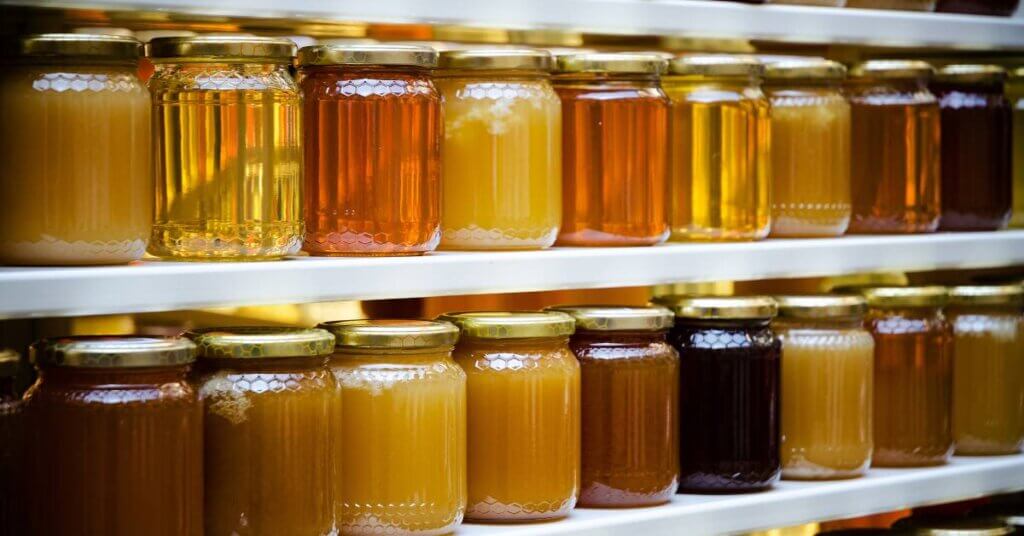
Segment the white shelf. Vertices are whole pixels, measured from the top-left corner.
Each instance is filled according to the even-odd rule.
[[[873,469],[862,479],[828,482],[782,482],[771,491],[742,495],[679,495],[668,505],[649,508],[614,510],[576,509],[566,520],[532,525],[488,525],[466,524],[457,532],[457,536],[540,536],[563,535],[583,536],[638,535],[651,536],[684,534],[690,536],[746,532],[891,511],[911,507],[961,500],[1024,489],[1024,455],[1004,457],[978,458],[957,458],[948,466],[923,469]]]
[[[203,263],[143,262],[127,266],[64,268],[0,267],[0,318],[67,316],[177,310],[203,307],[422,297],[467,294],[639,286],[689,281],[744,280],[821,276],[872,271],[916,271],[996,267],[1024,264],[1024,230],[989,233],[843,237],[838,239],[772,240],[756,243],[702,244],[672,244],[649,248],[562,248],[532,252],[442,253],[415,258],[297,258],[276,262],[254,263]]]
[[[791,42],[844,43],[895,46],[922,46],[997,49],[1024,49],[1024,19],[926,13],[770,5],[753,5],[707,0],[432,0],[376,0],[372,2],[346,2],[335,0],[300,0],[292,3],[275,0],[156,0],[0,0],[2,4],[101,9],[165,11],[196,14],[289,19],[325,19],[376,22],[417,22],[465,24],[511,28],[554,28],[577,29],[594,32],[749,38]]]

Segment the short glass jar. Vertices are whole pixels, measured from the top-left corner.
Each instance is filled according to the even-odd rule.
[[[631,507],[657,505],[667,502],[675,495],[678,486],[679,462],[678,410],[679,354],[666,342],[666,332],[674,324],[671,311],[661,307],[561,306],[549,309],[569,314],[576,321],[576,331],[570,340],[570,347],[579,362],[581,371],[581,484],[578,505],[582,507]]]
[[[24,486],[29,534],[87,534],[177,536],[203,535],[203,417],[201,401],[186,378],[196,347],[186,339],[99,336],[46,339],[32,345],[29,356],[38,368],[38,379],[25,395],[25,417],[29,432],[27,448],[34,455],[26,457],[26,474],[31,475]]]
[[[336,394],[335,380],[323,364],[334,349],[334,336],[321,329],[236,327],[206,329],[185,333],[197,346],[198,370],[195,380],[204,409],[204,507],[205,533],[218,535],[245,534],[253,536],[296,536],[330,534],[334,526],[332,460],[328,424]]]
[[[441,183],[440,178],[441,99],[431,80],[429,70],[437,64],[437,53],[429,47],[406,45],[349,44],[306,47],[299,52],[300,86],[304,97],[305,167],[305,210],[306,232],[304,249],[312,255],[419,255],[437,248],[440,238]]]
[[[994,455],[1019,453],[1024,445],[1024,286],[960,286],[951,288],[946,314],[953,329],[953,402],[952,427],[956,453],[960,455]]]
[[[823,237],[840,236],[846,231],[851,215],[850,153],[850,106],[841,93],[841,85],[847,70],[839,63],[821,59],[788,59],[766,64],[764,89],[771,103],[771,235],[777,237]]]
[[[924,61],[872,60],[858,65],[851,70],[846,89],[851,108],[851,175],[853,211],[848,233],[919,233],[936,231],[941,208],[940,149],[940,113],[937,98],[926,88],[934,69]]]
[[[775,301],[765,297],[683,297],[674,300],[671,305],[677,319],[668,339],[680,355],[680,492],[697,492],[726,493],[756,491],[769,488],[780,479],[780,394],[781,344],[768,325],[777,312]]]
[[[949,65],[939,70],[931,86],[939,101],[941,112],[941,146],[942,210],[939,229],[945,231],[990,231],[1004,228],[1010,220],[1012,205],[1012,133],[1010,105],[1003,93],[1006,70],[994,65]]]
[[[467,374],[468,410],[468,520],[494,522],[520,522],[555,519],[566,516],[576,503],[580,485],[580,366],[568,346],[568,338],[574,331],[574,319],[562,313],[500,312],[449,313],[439,318],[459,325],[462,334],[453,356]]]
[[[497,49],[478,49],[441,51],[435,82],[444,102],[444,138],[442,144],[442,249],[481,250],[517,250],[542,249],[551,246],[557,237],[562,217],[562,120],[561,103],[550,82],[552,59],[549,53],[540,50],[507,48]]]
[[[867,308],[863,298],[855,296],[778,296],[779,316],[771,326],[782,342],[782,477],[786,479],[836,479],[863,476],[870,464],[873,444],[872,435],[874,341],[862,324]]]
[[[459,331],[450,323],[412,320],[355,320],[328,322],[318,326],[336,335],[335,353],[327,362],[339,387],[330,427],[335,465],[332,479],[336,482],[335,515],[337,530],[346,535],[398,534],[428,536],[452,533],[462,521],[466,506],[466,374],[450,357]]]
[[[560,56],[553,84],[562,104],[562,224],[556,244],[564,246],[645,246],[663,242],[668,236],[666,205],[668,162],[668,99],[660,87],[659,76],[666,69],[667,61],[653,54],[633,53],[586,53]]]
[[[770,228],[770,145],[769,102],[760,87],[763,65],[753,57],[725,55],[685,55],[674,59],[661,83],[671,102],[670,120],[669,222],[672,241],[736,241],[761,239],[768,235]]]
[[[173,260],[270,260],[297,253],[303,236],[301,95],[288,70],[296,47],[287,39],[234,36],[165,37],[153,39],[146,48],[156,70],[148,84],[152,98],[156,179],[155,222],[149,250],[152,255]]]
[[[949,296],[945,287],[880,287],[860,289],[870,307],[864,323],[875,339],[874,384],[874,449],[872,465],[880,467],[908,467],[946,464],[953,452],[951,425],[952,397],[952,330],[941,311]]]
[[[0,264],[43,265],[94,265],[128,263],[143,257],[151,229],[153,186],[151,176],[149,95],[135,73],[143,47],[139,42],[127,37],[78,34],[42,34],[21,39],[16,57],[0,71],[0,159],[6,168],[0,180]]]
[[[22,503],[22,495],[24,491],[23,473],[22,469],[23,463],[25,434],[22,401],[15,388],[16,379],[19,371],[20,357],[16,352],[0,348],[0,439],[0,496],[0,534],[8,535],[23,534],[26,529],[23,527],[24,507]]]
[[[1019,67],[1010,71],[1006,85],[1006,97],[1010,103],[1012,119],[1012,153],[1013,199],[1012,218],[1009,226],[1016,228],[1024,228],[1024,143],[1020,143],[1019,140],[1024,140],[1024,67]]]

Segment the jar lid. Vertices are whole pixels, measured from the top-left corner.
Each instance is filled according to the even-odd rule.
[[[295,55],[296,47],[291,40],[284,38],[261,37],[241,35],[223,35],[219,36],[201,35],[200,36],[160,37],[152,39],[147,45],[147,55],[157,61],[202,62],[233,61],[276,62],[287,62]]]
[[[458,312],[441,315],[438,319],[450,322],[458,326],[464,336],[473,338],[494,339],[546,338],[570,336],[575,330],[575,322],[570,315],[560,312]]]
[[[558,56],[556,72],[563,73],[610,73],[633,74],[650,74],[657,75],[662,73],[667,69],[668,61],[654,54],[642,53],[608,53],[594,52]]]
[[[845,318],[854,318],[864,316],[867,310],[867,302],[863,297],[849,295],[845,296],[831,295],[799,296],[789,295],[787,296],[778,296],[774,298],[778,305],[778,317],[783,318],[812,319]]]
[[[1017,67],[1012,69],[1008,71],[1009,78],[1014,79],[1024,79],[1024,66],[1020,66],[1022,67]]]
[[[142,54],[142,44],[132,37],[112,35],[61,33],[44,34],[32,35],[21,39],[19,43],[19,54],[23,56],[42,57],[77,57],[122,60],[137,60]]]
[[[956,64],[946,66],[938,70],[935,76],[935,80],[972,84],[994,83],[1003,82],[1007,77],[1007,71],[1003,68],[996,65],[978,64]]]
[[[18,353],[9,349],[0,348],[0,377],[9,377],[16,374],[19,366],[20,358]]]
[[[845,66],[840,63],[820,58],[799,58],[797,59],[786,59],[767,62],[765,69],[765,79],[770,80],[784,80],[803,79],[826,80],[836,81],[845,79],[847,70]]]
[[[1016,285],[994,285],[990,286],[957,286],[949,288],[949,305],[980,306],[1024,306],[1024,286]]]
[[[315,65],[384,65],[432,68],[437,65],[438,52],[429,46],[417,45],[371,44],[328,44],[301,48],[298,53],[298,62],[300,66]]]
[[[438,64],[440,69],[471,70],[520,70],[548,72],[552,69],[553,59],[550,53],[544,50],[525,48],[513,48],[474,48],[470,49],[441,51],[439,57]]]
[[[671,303],[671,308],[677,318],[708,320],[742,320],[746,319],[755,320],[775,318],[778,307],[773,298],[762,296],[736,297],[708,297],[678,296]]]
[[[939,519],[917,518],[911,517],[899,521],[893,528],[908,529],[914,534],[932,536],[1003,536],[1013,534],[1014,529],[1003,521],[997,519],[985,517],[979,517],[963,519]]]
[[[318,356],[330,355],[333,351],[335,338],[330,332],[322,329],[279,327],[234,327],[212,328],[190,331],[184,334],[197,345],[197,358],[272,358]]]
[[[384,349],[420,349],[450,347],[458,340],[459,331],[457,327],[448,322],[421,320],[346,320],[321,323],[318,327],[333,333],[336,339],[336,347],[343,348]]]
[[[34,364],[64,367],[91,368],[124,368],[173,366],[191,363],[195,360],[196,347],[189,339],[178,337],[163,338],[132,336],[76,336],[41,340],[30,346],[30,359]]]
[[[851,78],[911,79],[922,78],[929,78],[936,72],[931,65],[923,61],[915,60],[870,60],[856,65],[849,73]]]
[[[764,71],[764,65],[754,57],[743,55],[715,54],[688,54],[674,58],[669,64],[669,73],[675,75],[690,75],[736,77],[757,77],[762,75]]]
[[[509,37],[511,41],[539,47],[551,46],[562,47],[578,47],[583,45],[584,40],[582,32],[548,29],[535,29],[531,30],[511,31]]]
[[[673,325],[674,316],[669,309],[657,306],[640,307],[628,306],[580,305],[576,306],[561,306],[551,307],[544,310],[566,313],[574,319],[577,330],[596,331],[656,331],[668,329]]]
[[[891,307],[940,307],[946,304],[949,294],[947,288],[942,286],[926,286],[922,287],[870,287],[854,289],[866,299],[869,306],[882,308]]]

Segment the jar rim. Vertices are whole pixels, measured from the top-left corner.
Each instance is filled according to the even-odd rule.
[[[866,78],[895,79],[928,79],[934,75],[935,69],[931,64],[918,60],[869,60],[855,65],[849,72],[849,77],[857,79]]]
[[[188,331],[183,335],[196,343],[198,359],[211,358],[217,359],[234,358],[273,358],[325,356],[332,353],[335,345],[335,336],[324,329],[310,328],[255,326],[243,326],[241,327],[228,327],[208,328]]]
[[[937,72],[934,78],[938,81],[947,82],[953,82],[965,84],[981,84],[996,83],[1005,81],[1008,75],[1007,70],[997,65],[985,64],[952,64],[941,68]]]
[[[481,339],[511,339],[567,337],[575,332],[575,320],[564,312],[552,311],[475,311],[473,312],[451,312],[439,316],[438,320],[450,322],[458,327],[463,337]]]
[[[870,307],[884,308],[901,307],[942,307],[947,303],[949,295],[948,288],[940,286],[894,287],[888,286],[880,287],[865,287],[848,289],[852,292],[858,293],[864,297]]]
[[[1024,286],[1018,285],[966,285],[950,287],[948,305],[975,306],[1024,306]]]
[[[822,58],[803,58],[799,59],[786,59],[766,62],[764,77],[768,81],[807,79],[814,80],[839,81],[845,79],[847,72],[846,67],[840,63]]]
[[[777,316],[778,308],[775,300],[767,296],[664,296],[654,299],[655,303],[669,307],[677,319],[702,320],[769,320]]]
[[[30,359],[34,364],[61,367],[84,368],[141,368],[174,366],[188,364],[195,361],[196,347],[189,339],[179,337],[110,336],[102,335],[93,336],[72,336],[39,340],[30,346]]]
[[[121,60],[136,60],[142,55],[143,45],[133,37],[102,34],[64,33],[46,33],[31,35],[23,38],[19,41],[18,54],[22,56],[37,57],[78,57],[94,59]]]
[[[199,35],[189,36],[156,37],[146,45],[147,56],[155,62],[189,62],[208,63],[223,62],[288,63],[295,54],[296,48],[294,42],[285,38],[263,37],[243,35]]]
[[[602,52],[582,53],[562,55],[556,58],[556,67],[554,72],[560,74],[602,73],[617,74],[640,74],[659,75],[666,71],[669,64],[667,60],[651,53],[636,53],[620,52],[616,53]]]
[[[582,305],[562,305],[545,308],[545,311],[551,311],[565,313],[574,319],[577,332],[582,331],[662,331],[672,327],[674,320],[674,315],[669,309],[659,306]]]
[[[509,47],[495,48],[476,48],[440,51],[438,61],[438,68],[445,70],[509,70],[532,71],[547,73],[551,71],[554,57],[548,52],[542,49]]]
[[[672,75],[691,76],[727,77],[758,77],[763,76],[765,65],[755,57],[747,55],[721,54],[685,54],[674,58],[669,62],[668,73]]]
[[[454,345],[460,335],[456,325],[443,321],[392,319],[358,319],[323,322],[316,327],[334,334],[336,349],[420,349],[449,347]]]
[[[395,44],[322,44],[301,48],[298,53],[298,65],[305,66],[360,65],[378,65],[432,68],[437,65],[438,53],[435,49],[428,46]]]
[[[850,295],[782,295],[774,297],[778,305],[778,318],[808,319],[853,319],[863,317],[867,311],[867,302],[863,297]]]

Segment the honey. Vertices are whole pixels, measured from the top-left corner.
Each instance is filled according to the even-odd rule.
[[[1010,226],[1016,228],[1024,228],[1024,143],[1020,143],[1024,138],[1024,68],[1019,68],[1011,71],[1006,86],[1006,95],[1010,102],[1012,117],[1012,146],[1013,206]]]

